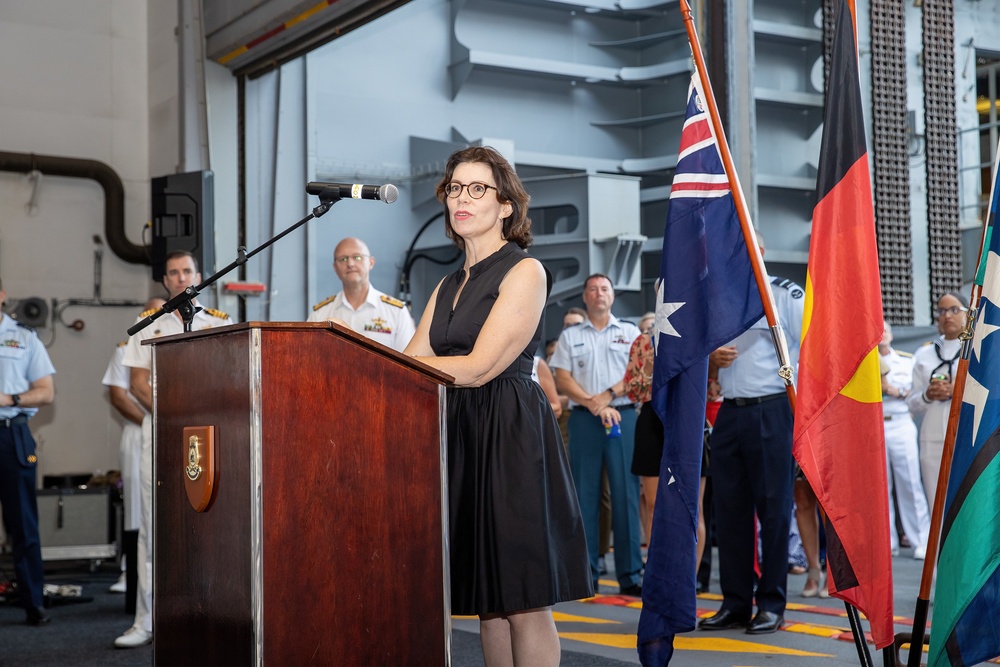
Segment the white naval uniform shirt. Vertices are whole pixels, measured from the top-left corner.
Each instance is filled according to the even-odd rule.
[[[888,383],[906,393],[910,390],[912,383],[912,372],[915,359],[910,355],[904,355],[890,348],[889,354],[880,356],[880,362],[890,369],[886,375]],[[909,417],[909,411],[905,399],[901,397],[894,397],[883,394],[883,412],[886,417],[898,418]]]
[[[928,440],[939,441],[943,443],[950,411],[951,400],[940,400],[930,401],[925,398],[924,394],[930,382],[930,378],[933,373],[945,374],[954,379],[957,371],[958,357],[961,347],[961,341],[957,339],[946,340],[939,335],[933,343],[926,344],[916,350],[913,357],[912,386],[906,401],[912,416],[916,417],[923,416],[921,428],[921,442]]]
[[[561,332],[555,352],[550,363],[550,368],[566,370],[588,395],[595,395],[620,382],[624,377],[632,342],[642,334],[636,325],[611,315],[608,324],[602,331],[598,331],[588,319],[582,323],[568,327]],[[627,396],[620,396],[611,402],[615,407],[631,404]],[[569,406],[574,407],[579,404],[571,400]]]
[[[151,371],[152,347],[140,345],[143,340],[184,333],[183,321],[177,316],[176,312],[163,315],[134,335],[130,336],[125,352],[123,360],[124,365],[131,368],[142,368]],[[232,324],[231,319],[224,313],[211,308],[199,310],[195,315],[192,321],[192,331],[197,331]],[[150,310],[140,314],[135,321],[138,322],[154,312]]]
[[[778,375],[779,364],[766,318],[762,317],[746,331],[726,345],[736,347],[738,356],[730,367],[719,369],[718,378],[724,398],[751,398],[786,392],[784,380]],[[804,289],[790,280],[769,276],[779,323],[785,335],[789,356],[789,362],[793,369],[797,369],[802,331],[804,300]]]
[[[962,343],[959,339],[946,340],[940,335],[934,342],[918,348],[914,354],[914,364],[911,389],[906,401],[912,416],[922,416],[918,437],[921,474],[928,506],[933,507],[952,400],[927,400],[924,394],[934,373],[947,374],[953,381],[957,373],[958,358]]]
[[[148,413],[144,406],[142,406],[130,390],[130,371],[123,363],[128,341],[118,344],[110,360],[104,376],[102,380],[103,385],[109,387],[119,387],[126,390],[128,398],[134,401],[144,412]],[[132,422],[125,420],[125,426],[137,426]]]
[[[336,318],[343,320],[354,331],[400,352],[404,350],[415,332],[415,324],[409,310],[404,303],[381,292],[370,285],[366,300],[356,311],[341,291],[336,296],[315,306],[307,321],[316,322]]]

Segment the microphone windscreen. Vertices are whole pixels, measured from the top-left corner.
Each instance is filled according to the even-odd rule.
[[[385,184],[379,188],[379,199],[388,204],[394,203],[398,197],[398,188],[392,184]]]

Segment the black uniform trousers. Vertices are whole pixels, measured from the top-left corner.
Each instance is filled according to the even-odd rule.
[[[761,575],[757,586],[756,599],[758,610],[784,614],[786,601],[788,546],[792,500],[793,469],[792,460],[793,420],[789,400],[782,394],[755,399],[727,399],[720,409],[711,437],[713,496],[721,587],[724,598],[722,608],[738,614],[752,614],[754,591],[755,511],[761,525]]]
[[[41,555],[36,488],[36,445],[26,422],[7,424],[5,420],[0,420],[0,502],[4,526],[12,542],[15,573],[21,605],[26,608],[39,608],[44,606],[44,568]]]

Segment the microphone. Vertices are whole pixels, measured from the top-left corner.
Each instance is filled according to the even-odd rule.
[[[333,199],[338,200],[347,198],[377,200],[390,204],[396,201],[398,197],[398,188],[390,183],[380,186],[373,185],[338,183],[316,182],[309,182],[306,188],[307,194],[318,195],[323,199]]]

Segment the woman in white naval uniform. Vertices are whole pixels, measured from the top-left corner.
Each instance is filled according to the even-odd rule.
[[[958,338],[964,327],[968,308],[966,298],[955,292],[947,292],[938,299],[936,311],[938,329],[941,335],[934,340],[918,349],[914,355],[913,381],[911,390],[906,400],[912,416],[924,418],[920,427],[919,442],[921,470],[928,506],[933,509],[953,390],[953,382],[957,368],[962,343]]]

